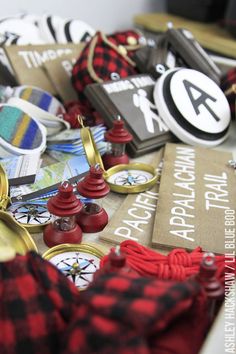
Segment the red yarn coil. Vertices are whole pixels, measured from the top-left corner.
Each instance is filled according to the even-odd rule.
[[[198,273],[204,252],[202,250],[200,246],[193,250],[194,251],[189,252],[181,248],[177,248],[171,251],[168,255],[164,255],[131,240],[126,240],[120,243],[120,251],[126,255],[126,260],[128,265],[139,274],[142,276],[155,277],[164,280],[177,280],[182,281]],[[216,274],[223,284],[224,281],[225,261],[224,255],[215,255],[215,261],[218,269]],[[100,267],[103,267],[107,261],[108,256],[101,258]]]

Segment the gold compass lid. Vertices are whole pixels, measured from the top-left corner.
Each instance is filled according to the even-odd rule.
[[[8,196],[9,188],[9,184],[6,172],[0,162],[0,210],[2,210],[8,212],[12,215],[14,220],[20,225],[24,227],[32,233],[41,232],[46,225],[52,221],[50,220],[48,215],[47,220],[45,223],[32,224],[28,223],[17,222],[15,215],[12,211],[13,210],[15,205],[10,203],[10,197]],[[25,205],[27,205],[27,202],[25,202]],[[35,206],[35,210],[37,209]]]
[[[9,190],[9,185],[7,176],[5,171],[3,167],[0,162],[0,211],[1,209],[5,210],[9,202],[8,192]]]
[[[93,136],[89,127],[85,127],[83,123],[83,118],[80,116],[78,116],[78,119],[81,126],[82,127],[80,132],[81,134],[81,138],[85,152],[87,160],[90,166],[93,166],[99,164],[101,168],[105,171],[104,168],[103,162],[100,154],[98,150],[97,149]]]
[[[5,262],[11,260],[15,258],[16,252],[14,248],[9,245],[1,245],[0,250],[0,262]]]
[[[32,250],[37,252],[38,251],[35,243],[31,237],[29,233],[25,228],[15,221],[11,215],[4,211],[0,211],[0,251],[3,247],[3,252],[6,248],[11,248],[17,253],[23,255],[29,251]]]
[[[37,252],[37,248],[33,240],[28,232],[25,227],[21,226],[6,210],[10,200],[9,195],[8,197],[9,185],[7,175],[2,165],[0,163],[0,259],[6,259],[16,253],[23,255],[29,250],[33,250]]]
[[[49,260],[53,257],[59,254],[72,251],[88,253],[95,256],[99,258],[101,258],[105,255],[107,251],[99,245],[92,243],[71,244],[65,244],[67,243],[63,244],[62,244],[54,246],[47,250],[47,251],[41,256],[47,260]]]
[[[95,141],[89,127],[84,127],[83,120],[81,116],[79,116],[78,119],[81,126],[81,138],[84,148],[89,165],[91,166],[99,164],[104,171],[103,176],[112,191],[125,194],[132,193],[138,193],[143,192],[151,188],[157,181],[158,177],[154,167],[150,165],[143,163],[138,162],[126,164],[120,164],[112,167],[105,171],[101,156],[98,150],[97,150]],[[123,176],[119,175],[123,172]]]

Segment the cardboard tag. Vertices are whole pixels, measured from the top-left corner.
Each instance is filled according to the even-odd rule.
[[[230,227],[227,223],[229,215],[235,214],[236,177],[233,168],[228,165],[228,161],[232,158],[232,154],[227,152],[222,152],[204,148],[178,144],[167,144],[164,153],[164,163],[159,194],[159,201],[153,230],[152,247],[173,248],[180,247],[192,250],[199,245],[206,251],[221,253],[225,253],[225,237]]]
[[[74,51],[70,54],[69,54],[64,58],[59,58],[52,61],[47,61],[44,63],[44,67],[51,82],[61,98],[65,102],[73,100],[77,100],[78,97],[76,92],[72,85],[71,80],[72,70],[77,58],[82,50],[83,46],[81,44],[80,49]]]
[[[152,234],[155,214],[158,200],[159,182],[158,178],[158,183],[151,189],[145,192],[136,194],[129,194],[125,199],[105,228],[101,233],[100,238],[103,240],[117,244],[127,239],[136,241],[146,246],[150,245]],[[160,176],[160,171],[164,149],[159,149],[156,153],[154,158],[151,164],[157,168],[157,172]]]
[[[58,94],[57,93],[56,89],[48,76],[45,71],[43,64],[49,61],[53,62],[58,59],[64,60],[69,54],[71,58],[72,53],[76,59],[79,56],[80,52],[84,45],[85,44],[61,44],[39,45],[31,45],[23,46],[13,45],[4,47],[5,51],[15,75],[17,81],[19,85],[27,84],[38,87],[49,92],[54,95]]]

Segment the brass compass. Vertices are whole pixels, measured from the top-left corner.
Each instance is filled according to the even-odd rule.
[[[9,186],[8,185],[8,180],[5,171],[0,163],[0,253],[7,249],[10,255],[10,249],[12,249],[13,253],[24,254],[28,251],[31,250],[37,251],[37,248],[35,244],[28,231],[13,218],[6,210],[7,206],[9,202],[8,191]]]
[[[51,248],[43,254],[43,258],[50,261],[53,264],[70,280],[72,281],[79,290],[84,290],[90,283],[93,279],[93,275],[99,268],[100,260],[105,254],[100,248],[95,245],[87,243],[82,244],[62,244]]]
[[[158,176],[157,175],[154,167],[150,165],[143,163],[136,163],[122,164],[112,167],[105,171],[101,156],[96,147],[96,145],[89,127],[84,127],[83,120],[81,116],[79,116],[78,119],[81,126],[81,138],[84,148],[87,159],[90,166],[99,164],[104,171],[103,176],[112,191],[119,193],[125,194],[132,193],[138,193],[143,192],[151,188],[157,181]]]

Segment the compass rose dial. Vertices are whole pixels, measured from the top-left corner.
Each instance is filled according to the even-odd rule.
[[[32,230],[38,232],[40,228],[44,226],[51,221],[51,216],[46,206],[37,204],[30,203],[27,203],[23,204],[14,204],[9,207],[7,211],[12,215],[15,220],[23,226]]]
[[[42,256],[53,264],[71,281],[72,281],[79,290],[84,290],[92,282],[94,273],[99,269],[100,259],[105,255],[102,251],[94,246],[89,244],[81,244],[77,245],[69,244],[61,244],[50,249]]]

